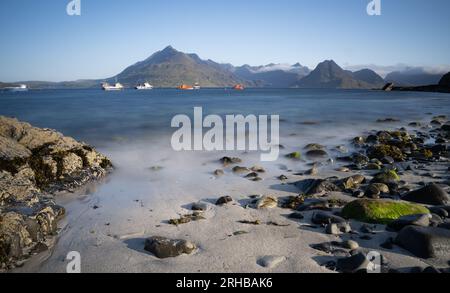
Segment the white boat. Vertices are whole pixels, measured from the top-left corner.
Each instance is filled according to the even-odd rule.
[[[199,84],[200,83],[195,83],[193,87],[194,90],[200,90],[201,88]]]
[[[110,85],[107,83],[103,83],[102,85],[102,89],[106,91],[117,91],[122,90],[124,89],[123,85],[119,83],[115,83],[115,85]]]
[[[143,83],[145,84],[140,84],[135,87],[136,90],[152,90],[153,88],[153,86],[147,82]]]
[[[16,92],[23,92],[28,91],[27,85],[23,84],[22,85],[9,87],[5,87],[3,90],[7,91]]]

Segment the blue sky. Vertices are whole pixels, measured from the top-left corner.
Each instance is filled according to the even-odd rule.
[[[403,64],[434,67],[450,65],[450,0],[382,0],[382,15],[369,17],[366,13],[367,0],[190,0],[82,0],[82,16],[70,16],[66,15],[66,6],[70,0],[0,0],[0,81],[39,80],[59,81],[86,78],[102,78],[115,75],[126,67],[169,45],[181,51],[198,53],[202,58],[237,65],[247,64],[256,65],[271,63],[300,63],[313,68],[323,59],[332,59],[344,66],[367,64],[386,65]]]

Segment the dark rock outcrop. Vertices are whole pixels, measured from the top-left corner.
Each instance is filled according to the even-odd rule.
[[[14,263],[26,257],[36,247],[46,245],[47,237],[55,234],[58,220],[64,215],[64,209],[56,205],[52,199],[54,192],[72,190],[90,181],[105,176],[112,167],[111,162],[103,155],[94,150],[91,146],[78,142],[72,138],[64,136],[54,130],[37,128],[14,119],[0,116],[0,261],[0,270],[13,267]]]

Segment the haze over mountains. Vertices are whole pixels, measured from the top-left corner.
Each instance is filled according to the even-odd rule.
[[[354,89],[367,89],[380,88],[388,81],[400,85],[411,86],[418,85],[437,84],[443,74],[431,74],[417,68],[411,68],[407,71],[390,73],[384,79],[374,71],[367,68],[352,72],[342,68],[332,60],[322,61],[313,71],[299,63],[293,65],[287,64],[271,64],[260,66],[245,65],[236,67],[230,64],[222,64],[209,60],[204,60],[195,54],[189,54],[178,51],[169,45],[164,49],[153,54],[149,58],[131,65],[115,76],[99,80],[83,80],[64,82],[17,82],[26,84],[32,88],[89,88],[98,87],[101,82],[108,82],[113,83],[117,80],[127,87],[132,87],[139,83],[148,82],[157,87],[176,87],[182,84],[191,84],[198,83],[203,87],[231,87],[237,84],[242,84],[249,87],[296,88],[331,88]]]

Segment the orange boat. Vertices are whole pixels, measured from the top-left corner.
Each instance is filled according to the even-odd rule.
[[[194,88],[194,87],[189,85],[183,84],[179,86],[178,89],[183,90],[193,90]]]
[[[234,86],[234,90],[244,90],[244,86],[242,84],[238,84]]]

